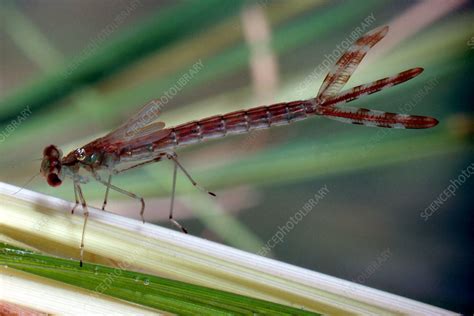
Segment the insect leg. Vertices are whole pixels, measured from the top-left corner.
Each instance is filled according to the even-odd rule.
[[[78,183],[74,185],[77,187],[77,191],[83,208],[84,216],[84,221],[82,233],[80,249],[80,266],[81,268],[83,264],[84,244],[85,231],[88,219],[89,214],[85,199],[84,198],[80,185]]]
[[[106,187],[123,194],[140,201],[142,206],[141,207],[140,215],[142,219],[143,223],[145,222],[143,214],[144,214],[145,205],[144,198],[140,197],[135,194],[120,188],[114,185],[109,182],[106,182],[101,179],[98,174],[94,173],[94,175],[97,181],[106,186]]]
[[[172,186],[171,199],[170,203],[170,207],[169,220],[177,227],[185,233],[188,233],[185,227],[183,226],[177,221],[173,218],[173,212],[175,196],[176,186],[177,170],[178,166],[175,162],[174,164],[173,177]]]
[[[76,184],[75,182],[73,187],[74,189],[75,200],[75,204],[73,208],[71,210],[71,214],[74,214],[74,212],[77,207],[79,203],[79,200],[77,192]]]
[[[174,161],[175,165],[183,171],[183,172],[189,180],[193,185],[194,186],[200,190],[209,194],[210,195],[215,197],[217,195],[216,194],[205,189],[198,184],[196,182],[181,164],[178,162],[176,153],[171,153],[173,154],[167,154],[167,158]]]
[[[111,182],[112,174],[109,174],[108,181],[107,183],[105,195],[103,203],[102,210],[105,211],[105,208],[107,203],[109,191]]]

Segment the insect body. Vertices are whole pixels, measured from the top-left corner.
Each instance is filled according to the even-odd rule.
[[[173,210],[177,170],[181,170],[194,186],[213,195],[198,185],[178,160],[175,150],[183,146],[197,143],[210,139],[288,124],[314,116],[321,116],[342,122],[375,127],[406,129],[416,129],[429,128],[437,125],[438,121],[432,117],[392,113],[360,108],[341,107],[341,105],[365,95],[371,94],[414,78],[422,72],[422,68],[413,68],[392,76],[340,92],[368,51],[388,33],[388,25],[370,31],[357,40],[340,58],[326,77],[316,97],[308,100],[287,102],[253,108],[215,116],[169,128],[162,122],[148,121],[149,113],[159,113],[157,101],[151,101],[133,116],[112,132],[62,157],[61,151],[53,144],[44,149],[41,171],[50,186],[59,186],[67,176],[73,180],[76,204],[72,211],[81,203],[84,210],[85,217],[81,242],[80,264],[82,264],[84,245],[84,234],[88,216],[87,206],[80,185],[88,182],[89,178],[78,174],[82,167],[96,180],[106,186],[106,191],[102,210],[106,206],[109,190],[114,190],[140,201],[142,206],[140,213],[143,219],[145,204],[143,198],[111,184],[112,176],[143,165],[168,159],[174,162],[174,168],[169,218],[173,224],[184,232],[187,230],[173,218]],[[108,177],[105,181],[99,176],[98,171],[108,172]]]

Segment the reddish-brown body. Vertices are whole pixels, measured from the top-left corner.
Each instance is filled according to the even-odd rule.
[[[374,93],[409,80],[420,74],[423,69],[414,68],[395,75],[340,92],[370,48],[383,38],[388,33],[388,25],[370,31],[355,42],[339,59],[324,80],[316,97],[308,100],[288,102],[248,109],[210,117],[165,129],[165,124],[155,120],[160,111],[159,101],[151,101],[118,128],[106,135],[93,141],[61,158],[61,151],[52,144],[44,150],[41,171],[51,186],[59,186],[65,176],[73,179],[77,206],[80,201],[84,209],[85,218],[81,243],[81,264],[84,247],[84,234],[88,214],[87,207],[80,185],[89,181],[88,177],[78,174],[81,167],[93,175],[95,179],[107,187],[103,207],[105,208],[109,188],[140,201],[142,205],[140,214],[142,218],[145,206],[143,198],[115,186],[111,182],[111,175],[166,158],[174,161],[174,170],[169,219],[176,226],[186,233],[186,229],[173,218],[173,208],[177,168],[181,169],[193,185],[203,190],[177,160],[176,148],[227,135],[244,133],[258,129],[263,129],[305,119],[311,116],[317,115],[347,123],[376,127],[416,129],[434,127],[439,121],[430,117],[385,112],[360,108],[340,107],[339,105],[352,101],[362,96]],[[97,172],[104,168],[108,173],[108,181],[104,181]],[[215,196],[212,192],[206,191],[211,195]]]
[[[162,150],[165,151],[180,146],[195,143],[209,139],[223,137],[227,135],[244,133],[253,130],[267,128],[274,126],[287,124],[293,121],[300,120],[315,114],[315,106],[309,101],[295,101],[293,102],[275,104],[270,106],[262,106],[250,109],[233,112],[223,115],[214,116],[197,121],[186,123],[169,129],[167,135],[153,144],[158,151]]]

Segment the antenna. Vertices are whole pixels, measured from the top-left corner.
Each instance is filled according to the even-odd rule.
[[[9,164],[5,167],[12,169],[15,169],[23,166],[27,163],[33,162],[35,161],[39,161],[43,159],[44,158],[35,158],[37,159],[26,160],[21,162],[21,163]]]
[[[31,177],[28,181],[27,180],[21,188],[14,193],[12,194],[15,195],[25,188],[29,183],[33,181],[34,178],[40,174],[40,172],[37,173]]]

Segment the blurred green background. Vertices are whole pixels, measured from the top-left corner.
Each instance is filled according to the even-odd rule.
[[[46,0],[40,1],[1,1],[0,12],[0,180],[21,186],[36,173],[44,146],[55,143],[66,153],[115,128],[148,100],[162,97],[199,60],[204,66],[166,105],[160,118],[169,126],[217,114],[264,104],[314,97],[325,74],[318,68],[332,51],[358,27],[365,31],[389,23],[390,34],[368,55],[349,83],[349,87],[371,81],[414,67],[424,67],[424,73],[412,81],[353,102],[352,106],[433,116],[441,122],[436,128],[425,130],[388,130],[341,124],[319,118],[184,148],[178,152],[182,163],[200,184],[219,195],[215,200],[195,190],[182,175],[178,181],[178,198],[175,215],[192,234],[257,253],[318,190],[327,185],[329,192],[267,255],[286,262],[466,314],[474,312],[472,202],[471,196],[474,180],[469,178],[425,221],[421,214],[473,161],[472,78],[474,50],[474,10],[470,1],[355,1],[153,1],[143,0],[71,1]],[[171,228],[167,220],[172,164],[163,161],[113,178],[113,183],[147,199],[146,219]],[[126,197],[111,192],[109,211],[138,219],[139,205]],[[54,189],[38,176],[26,187],[72,201],[73,191],[70,181]],[[84,188],[87,202],[100,208],[105,188],[92,182]],[[25,110],[32,111],[23,121],[17,117]]]

